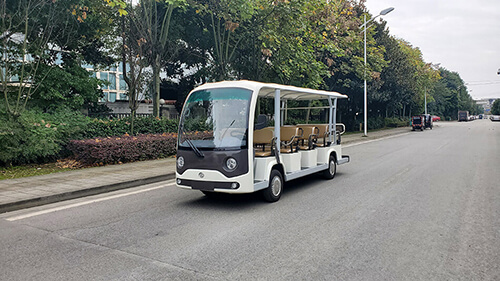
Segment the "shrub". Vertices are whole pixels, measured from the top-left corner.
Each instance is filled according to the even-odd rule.
[[[114,137],[100,138],[81,140],[71,140],[67,147],[73,152],[77,160],[85,164],[91,165],[100,164],[112,164],[122,162],[129,162],[150,159],[155,159],[175,154],[177,134],[165,134],[158,135],[144,135],[132,136],[126,135],[119,137]]]
[[[87,139],[91,138],[108,137],[121,136],[125,134],[130,134],[131,124],[131,117],[120,119],[105,120],[97,119],[90,119],[85,129],[83,138]],[[177,132],[178,120],[154,118],[155,117],[139,117],[135,119],[134,130],[136,135],[143,134],[153,134],[172,133]]]
[[[6,113],[0,115],[0,164],[4,165],[19,164],[35,162],[44,162],[57,159],[60,155],[66,143],[71,139],[77,138],[81,137],[82,127],[85,127],[85,117],[77,112],[66,110],[59,110],[51,114],[27,110],[17,117],[8,116]]]
[[[369,117],[368,120],[368,128],[371,130],[384,128],[386,125],[383,117],[378,116],[376,117]]]
[[[121,163],[162,158],[176,154],[176,149],[177,133],[164,133],[162,134],[154,134],[133,136],[125,135],[118,137],[111,137],[80,140],[73,140],[69,142],[68,147],[73,153],[76,159],[82,163],[88,165],[96,165]],[[212,135],[207,131],[191,134],[190,139],[200,139]]]
[[[385,127],[403,127],[408,125],[409,123],[409,121],[403,118],[400,118],[394,117],[392,118],[385,118],[384,123],[385,123]]]

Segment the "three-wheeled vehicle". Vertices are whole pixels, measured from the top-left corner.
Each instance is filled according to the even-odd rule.
[[[349,156],[342,155],[340,136],[344,127],[336,122],[337,99],[348,97],[336,92],[309,89],[290,86],[249,81],[225,81],[205,84],[196,88],[188,95],[180,117],[178,139],[176,181],[177,186],[188,189],[198,190],[209,196],[217,192],[226,193],[243,193],[262,192],[265,200],[272,202],[279,200],[283,190],[284,182],[315,173],[321,173],[330,180],[335,176],[337,165],[349,162]],[[287,101],[309,101],[316,101],[309,104],[323,100],[324,124],[283,125],[288,111]],[[271,112],[268,116],[261,114],[262,108],[268,108]],[[311,111],[311,107],[305,107],[300,109]]]
[[[429,114],[425,114],[423,115],[424,121],[424,129],[430,128],[431,130],[433,127],[433,123],[432,116]]]
[[[417,116],[412,116],[411,124],[412,126],[412,131],[419,129],[422,131],[424,129],[425,123],[424,116],[420,115],[415,115]]]

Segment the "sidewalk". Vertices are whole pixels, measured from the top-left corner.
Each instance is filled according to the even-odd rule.
[[[175,178],[175,158],[164,159],[88,168],[57,173],[16,179],[0,180],[0,213],[12,211],[91,195],[163,181]],[[363,137],[361,132],[342,136],[342,144],[356,143],[409,132],[409,127],[368,132],[368,137]]]

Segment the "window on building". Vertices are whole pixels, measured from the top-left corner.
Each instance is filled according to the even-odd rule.
[[[100,72],[100,79],[106,81],[108,81],[108,73],[106,72]],[[108,89],[108,85],[105,85],[101,88],[104,89]]]
[[[109,79],[108,81],[110,82],[109,89],[112,90],[116,90],[116,75],[113,73],[109,73],[108,77]]]
[[[108,101],[111,102],[116,102],[116,97],[117,93],[115,92],[109,92],[108,97]]]

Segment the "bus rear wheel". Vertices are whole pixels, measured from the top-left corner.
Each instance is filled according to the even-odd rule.
[[[282,175],[278,170],[274,169],[273,169],[270,176],[269,185],[266,189],[263,190],[262,194],[265,200],[269,202],[275,202],[279,200],[281,196],[283,189],[284,184]]]
[[[329,162],[328,169],[324,170],[323,173],[323,177],[326,179],[332,179],[335,177],[336,171],[336,161],[334,156],[332,154],[329,159]]]

